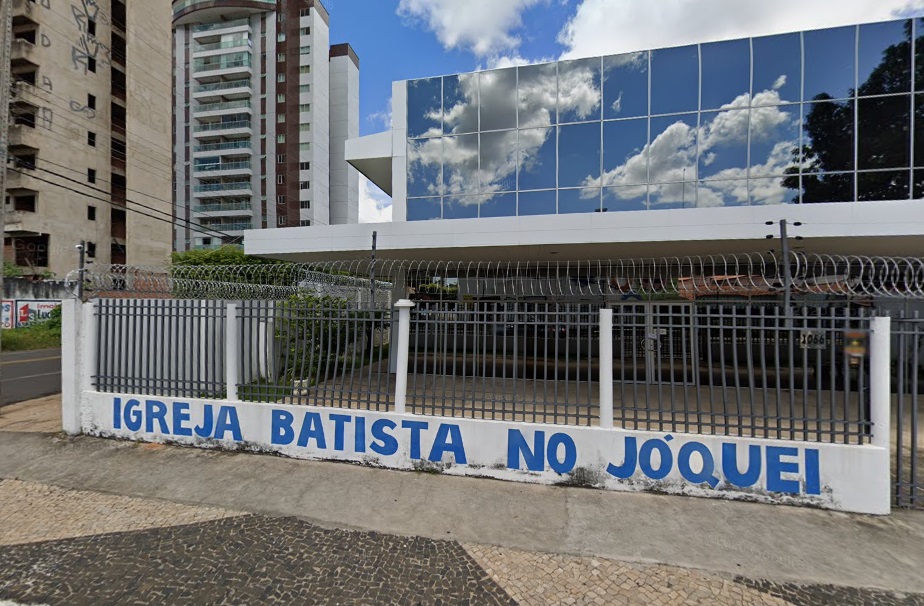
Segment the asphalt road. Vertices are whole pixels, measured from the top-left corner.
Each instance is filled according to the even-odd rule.
[[[60,348],[22,352],[11,352],[0,354],[0,406],[16,403],[61,392],[61,352]]]

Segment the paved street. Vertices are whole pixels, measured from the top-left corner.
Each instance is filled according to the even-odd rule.
[[[59,397],[7,407],[0,419],[0,605],[167,604],[645,604],[866,605],[923,605],[924,517],[911,511],[880,519],[795,508],[538,486],[371,469],[356,466],[55,435]]]
[[[22,352],[6,352],[0,356],[0,406],[29,400],[61,392],[61,352],[60,348]]]

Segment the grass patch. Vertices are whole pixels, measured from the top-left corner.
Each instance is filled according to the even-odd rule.
[[[33,324],[27,327],[5,330],[0,337],[0,345],[2,345],[2,351],[25,351],[61,347],[61,310],[57,307],[47,320]]]

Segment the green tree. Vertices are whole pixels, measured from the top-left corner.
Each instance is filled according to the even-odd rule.
[[[849,201],[854,199],[853,170],[891,169],[887,171],[862,173],[858,191],[860,200],[908,199],[909,175],[907,171],[911,141],[911,97],[911,35],[910,20],[906,26],[905,40],[887,47],[883,52],[881,61],[856,91],[859,101],[835,101],[826,93],[816,96],[804,121],[805,145],[793,151],[793,163],[783,181],[784,187],[802,191],[802,201],[808,203]],[[918,78],[924,79],[924,38],[919,38],[915,49]],[[924,120],[924,103],[915,103],[915,121]],[[854,151],[855,135],[859,135],[859,148],[855,166]],[[914,145],[924,154],[924,141],[919,137]],[[916,180],[915,190],[920,190],[922,186]],[[859,133],[855,133],[855,113]],[[801,185],[798,176],[802,165]],[[906,93],[900,96],[885,96],[899,93]]]
[[[242,265],[278,265],[284,262],[264,258],[246,255],[239,246],[227,245],[216,249],[204,250],[193,250],[171,253],[171,264],[175,266],[219,266]]]

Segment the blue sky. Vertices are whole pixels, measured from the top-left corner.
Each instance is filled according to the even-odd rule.
[[[331,44],[350,41],[360,58],[361,134],[370,134],[388,129],[392,81],[534,62],[600,55],[693,43],[889,19],[894,17],[924,14],[924,0],[699,0],[323,0],[331,15]],[[390,220],[390,199],[361,177],[360,219],[365,222]]]

